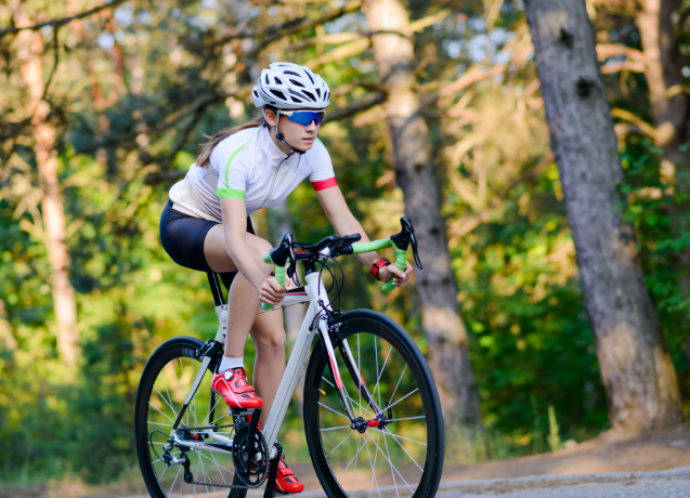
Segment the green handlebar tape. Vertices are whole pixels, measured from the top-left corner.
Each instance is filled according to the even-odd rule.
[[[286,279],[286,266],[281,266],[275,265],[275,277],[279,284],[284,287]],[[266,311],[273,309],[273,305],[271,305],[266,303],[262,303],[262,309]],[[264,259],[265,261],[266,256],[265,254]],[[270,262],[270,255],[269,260]]]
[[[284,266],[280,266],[276,265],[275,268],[275,277],[279,284],[284,287],[286,279],[286,267]]]
[[[404,271],[406,267],[407,257],[407,251],[404,251],[395,247],[396,260],[395,265],[396,263],[397,268]],[[382,291],[385,293],[389,293],[396,287],[392,280],[386,283],[382,287]]]
[[[380,250],[388,248],[392,246],[393,244],[390,238],[386,238],[368,242],[354,243],[352,245],[353,250],[353,254],[358,254]]]
[[[264,254],[262,258],[265,263],[269,264],[273,263],[272,259],[271,258],[270,252],[268,252]]]

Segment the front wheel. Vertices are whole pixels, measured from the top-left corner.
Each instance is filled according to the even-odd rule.
[[[443,467],[444,447],[443,419],[438,395],[432,375],[422,354],[407,332],[384,315],[366,309],[343,314],[339,319],[340,328],[334,337],[337,363],[355,418],[361,418],[358,428],[353,429],[340,400],[328,362],[328,356],[321,343],[317,344],[308,365],[304,393],[304,422],[308,446],[316,474],[329,498],[342,498],[356,496],[380,496],[384,493],[396,497],[433,498],[437,491]],[[359,389],[356,372],[347,358],[348,345],[354,363],[368,390]],[[374,405],[380,408],[379,413],[374,413]],[[373,404],[366,399],[371,396]]]

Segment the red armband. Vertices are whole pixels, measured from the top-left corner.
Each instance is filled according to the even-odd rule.
[[[312,182],[313,187],[315,191],[318,191],[323,190],[337,186],[337,182],[335,177],[331,177],[331,178],[325,180]]]
[[[373,264],[370,270],[370,273],[378,280],[380,280],[379,275],[380,268],[387,265],[390,265],[391,263],[388,259],[384,258],[381,258]]]

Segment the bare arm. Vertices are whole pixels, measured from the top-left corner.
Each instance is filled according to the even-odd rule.
[[[320,190],[316,192],[317,196],[327,216],[337,235],[341,236],[359,233],[362,237],[361,241],[365,242],[370,241],[362,226],[352,213],[339,187],[335,186],[324,190]],[[379,273],[380,280],[387,281],[396,275],[394,282],[396,286],[404,286],[407,282],[413,270],[412,266],[408,263],[404,273],[393,265],[389,265],[382,268]],[[363,253],[355,256],[369,269],[380,257],[377,252],[373,252]]]
[[[273,304],[280,301],[284,296],[284,290],[273,277],[267,277],[271,267],[262,261],[262,255],[252,250],[247,243],[246,234],[247,222],[245,200],[220,198],[226,246],[229,255],[238,269],[256,289],[260,292],[261,300]]]

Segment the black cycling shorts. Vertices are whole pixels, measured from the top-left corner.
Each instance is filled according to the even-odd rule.
[[[172,209],[173,202],[169,201],[163,211],[160,223],[160,236],[163,247],[173,261],[184,267],[203,272],[213,272],[206,261],[203,249],[206,236],[208,232],[217,222],[196,218]],[[219,275],[228,290],[237,272],[220,273]],[[255,234],[250,218],[247,216],[247,233]]]

